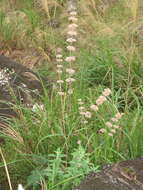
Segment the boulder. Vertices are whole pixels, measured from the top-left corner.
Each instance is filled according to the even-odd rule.
[[[120,162],[116,164],[110,165],[106,167],[105,167],[99,172],[93,172],[86,176],[81,183],[77,188],[74,189],[79,190],[143,190],[143,156],[142,158],[138,158],[134,160],[129,160]]]

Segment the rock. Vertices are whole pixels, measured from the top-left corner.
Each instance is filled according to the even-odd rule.
[[[23,65],[15,62],[6,57],[2,55],[0,55],[0,120],[4,117],[17,117],[18,115],[18,111],[13,108],[13,105],[19,103],[24,105],[28,107],[32,107],[33,102],[33,98],[38,98],[40,94],[41,94],[43,89],[42,85],[41,80],[37,74],[30,69]]]
[[[74,189],[79,190],[143,190],[143,157],[133,160],[123,161],[116,164],[111,165],[106,167],[99,172],[94,172],[90,174],[86,177],[85,178],[77,188]]]

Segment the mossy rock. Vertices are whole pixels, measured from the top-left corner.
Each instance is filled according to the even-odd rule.
[[[116,164],[111,165],[106,167],[99,172],[95,173],[94,172],[88,175],[81,183],[76,189],[77,190],[143,190],[143,157],[133,160],[123,161]]]

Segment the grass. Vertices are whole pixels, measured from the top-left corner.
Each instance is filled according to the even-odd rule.
[[[0,163],[0,181],[8,184],[6,176],[10,177],[13,188],[19,183],[25,184],[26,188],[55,190],[59,189],[63,190],[69,188],[71,189],[79,183],[83,176],[91,171],[97,171],[103,164],[110,163],[142,156],[143,154],[142,144],[143,134],[142,121],[143,117],[142,106],[143,87],[142,76],[142,30],[141,26],[142,8],[141,1],[137,0],[128,1],[124,0],[120,1],[112,1],[107,2],[101,1],[84,1],[82,0],[78,3],[79,31],[76,56],[77,60],[76,64],[70,66],[76,70],[75,76],[76,80],[72,87],[74,91],[73,95],[59,96],[57,93],[59,89],[48,89],[44,87],[44,93],[41,97],[44,106],[44,110],[38,108],[35,112],[25,108],[20,105],[21,114],[21,118],[10,123],[10,128],[0,135],[5,139],[5,144],[1,145],[2,154],[4,158]],[[55,59],[57,47],[62,47],[64,50],[67,45],[65,41],[66,32],[66,28],[68,24],[66,10],[65,1],[51,0],[49,4],[45,1],[41,1],[40,5],[35,1],[30,0],[16,1],[11,8],[9,0],[7,5],[4,0],[0,0],[0,34],[1,50],[5,50],[10,49],[14,51],[18,49],[26,51],[28,47],[39,48],[46,54],[47,48],[51,50],[51,59],[47,59],[43,67],[38,68],[40,75],[51,77],[56,84],[57,77]],[[78,99],[81,99],[86,110],[89,111],[91,105],[95,103],[105,88],[110,88],[112,93],[103,104],[99,106],[98,112],[91,111],[93,117],[87,118],[88,124],[81,123],[85,118],[79,113],[79,108]],[[125,113],[118,123],[120,127],[113,136],[109,136],[108,133],[100,134],[99,130],[103,128],[109,130],[106,125],[117,112]],[[59,27],[47,24],[53,19],[61,24]],[[61,89],[67,92],[68,86],[65,82]],[[64,80],[67,75],[63,72],[60,77]],[[63,53],[64,58],[68,56],[66,49]],[[8,169],[9,175],[5,172],[5,162]],[[63,62],[64,68],[68,68],[67,62]]]

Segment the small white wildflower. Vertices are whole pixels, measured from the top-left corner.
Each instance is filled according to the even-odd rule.
[[[76,60],[76,57],[74,56],[68,56],[70,57],[66,57],[65,61],[67,62],[71,62]]]
[[[18,190],[24,190],[23,186],[20,184],[18,184]]]
[[[43,110],[44,109],[44,105],[42,104],[37,104],[37,103],[33,105],[32,110],[34,112],[38,112],[39,110]],[[30,104],[29,106],[31,106]]]
[[[59,69],[58,68],[57,73],[59,73],[59,74],[63,72],[63,71]]]
[[[55,60],[58,62],[62,62],[63,60],[64,59],[59,59],[59,58]]]
[[[68,78],[65,80],[68,84],[69,83],[75,82],[75,79],[73,78]]]
[[[68,94],[73,94],[73,89],[68,89]]]
[[[62,80],[57,80],[57,83],[60,84],[64,83],[64,81]]]
[[[77,144],[80,145],[81,143],[80,139],[79,141],[78,139]]]
[[[72,16],[71,15],[68,19],[68,20],[73,22],[77,22],[78,20],[76,17]]]
[[[102,134],[106,132],[106,129],[102,128],[98,130],[99,131],[97,132]]]
[[[111,122],[107,122],[105,123],[108,127],[112,127],[113,126]]]
[[[66,41],[70,43],[71,43],[78,41],[74,38],[68,38]]]
[[[91,118],[92,115],[91,112],[87,111],[86,113],[85,111],[85,117],[87,118]]]
[[[63,68],[63,65],[57,65],[57,68]]]
[[[111,90],[108,88],[104,89],[105,90],[101,93],[105,96],[109,96],[111,94]]]
[[[74,30],[79,26],[77,24],[73,23],[68,25],[68,29],[73,30]]]
[[[89,122],[87,120],[83,120],[82,122],[83,124],[87,124]]]
[[[76,49],[74,46],[67,46],[67,50],[72,51],[72,52],[77,50]]]
[[[98,111],[98,109],[99,109],[97,105],[92,105],[91,104],[90,109],[94,111]]]
[[[72,16],[76,16],[77,14],[77,12],[75,11],[71,11],[69,14]]]
[[[103,103],[107,100],[106,97],[102,96],[98,96],[100,97],[96,100],[96,104],[99,105],[103,104]]]
[[[85,107],[81,106],[79,108],[80,112],[81,111],[85,109]]]
[[[75,71],[74,69],[69,68],[65,70],[67,71],[66,72],[71,75],[72,75],[76,72]]]
[[[113,133],[108,133],[109,136],[113,136]]]
[[[58,95],[63,96],[65,95],[65,93],[60,91],[56,93],[58,93]]]
[[[69,31],[66,33],[70,36],[77,36],[77,32],[75,31]]]
[[[116,130],[114,129],[109,130],[113,133],[116,133]]]
[[[61,53],[62,52],[62,48],[57,48],[56,52],[57,50],[57,53]]]
[[[113,125],[113,128],[118,129],[121,127],[117,125]]]
[[[82,115],[85,115],[85,112],[82,111],[78,114]]]
[[[123,114],[124,113],[118,113],[114,116],[118,119],[122,119],[121,118]]]
[[[60,54],[57,54],[56,57],[57,58],[61,58],[64,57]]]
[[[119,120],[116,118],[112,118],[110,119],[114,122],[117,122]]]

